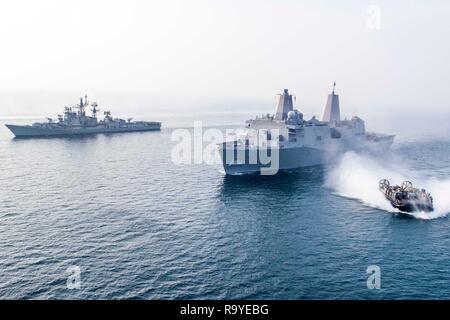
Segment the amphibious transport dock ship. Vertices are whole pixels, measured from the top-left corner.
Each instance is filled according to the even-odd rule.
[[[222,159],[224,169],[226,174],[247,174],[251,173],[274,174],[281,170],[288,170],[296,168],[325,164],[334,161],[336,153],[367,148],[373,148],[378,151],[389,148],[393,142],[395,136],[366,132],[364,121],[358,117],[354,117],[350,120],[341,120],[340,115],[339,97],[335,92],[335,82],[332,92],[329,96],[320,121],[314,117],[309,120],[305,120],[302,113],[293,108],[293,97],[286,88],[282,94],[278,95],[278,101],[275,114],[260,117],[247,121],[247,132],[242,136],[219,144],[219,153]]]
[[[128,120],[113,118],[110,111],[104,111],[104,119],[100,120],[97,119],[97,113],[100,111],[96,102],[90,103],[85,95],[84,99],[80,97],[80,103],[73,107],[65,107],[63,115],[58,115],[56,120],[47,117],[48,122],[40,122],[29,125],[18,125],[6,124],[6,127],[18,138],[42,137],[59,136],[73,136],[102,133],[118,133],[125,132],[148,131],[160,130],[161,126],[161,122],[133,121],[130,117]],[[86,115],[86,109],[91,108],[91,116]]]

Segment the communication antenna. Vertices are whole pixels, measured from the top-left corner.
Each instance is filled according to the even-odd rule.
[[[97,117],[97,112],[101,110],[97,108],[98,104],[95,102],[92,103],[93,108],[91,110],[94,117]]]

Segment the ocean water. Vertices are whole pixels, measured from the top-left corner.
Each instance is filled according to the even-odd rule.
[[[12,138],[0,120],[0,298],[53,299],[389,299],[450,298],[450,178],[450,137],[399,135],[389,154],[371,155],[348,153],[339,158],[333,166],[307,168],[271,176],[223,176],[219,166],[201,164],[177,166],[172,163],[170,155],[174,144],[171,140],[172,128],[165,127],[161,132],[135,133],[86,137],[19,140]],[[385,177],[399,184],[405,178],[427,188],[435,198],[436,211],[430,216],[420,213],[410,218],[392,210],[377,190],[378,179]],[[381,272],[381,289],[367,289],[367,267],[377,265]],[[68,270],[74,266],[80,269],[80,289],[67,289]]]

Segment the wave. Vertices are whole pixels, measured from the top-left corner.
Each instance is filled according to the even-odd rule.
[[[430,213],[422,212],[411,213],[412,216],[419,219],[436,219],[447,215],[450,211],[450,179],[445,180],[441,180],[437,178],[425,178],[418,173],[409,169],[405,162],[391,155],[387,158],[380,158],[373,155],[365,154],[360,154],[353,152],[347,152],[340,157],[336,164],[331,167],[327,174],[325,182],[326,186],[333,189],[339,195],[351,198],[356,199],[369,206],[391,212],[400,212],[392,207],[378,188],[379,180],[386,178],[393,184],[399,184],[403,181],[408,180],[413,182],[413,184],[420,188],[424,188],[433,195],[434,203],[434,211]]]

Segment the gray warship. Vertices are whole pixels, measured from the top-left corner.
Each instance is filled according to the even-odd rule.
[[[291,170],[297,168],[327,164],[336,160],[336,154],[351,150],[372,149],[377,152],[388,149],[393,143],[394,135],[390,135],[366,132],[365,123],[361,118],[357,117],[341,120],[340,113],[339,96],[335,91],[335,82],[332,91],[329,95],[320,120],[315,117],[309,120],[305,120],[302,113],[294,109],[294,96],[289,93],[288,89],[284,89],[283,93],[278,95],[276,110],[274,115],[269,114],[247,121],[246,132],[242,135],[218,144],[219,153],[225,173],[231,175],[237,175],[258,173],[265,175],[275,174],[279,171]]]
[[[31,125],[20,125],[6,124],[6,127],[18,138],[44,137],[63,136],[74,136],[103,133],[115,133],[160,130],[161,126],[161,122],[134,121],[130,118],[126,120],[111,117],[111,111],[104,111],[104,119],[98,121],[97,115],[100,110],[95,102],[90,103],[86,94],[84,98],[80,98],[80,103],[72,107],[65,107],[63,115],[58,115],[56,120],[47,117],[47,122],[38,122]],[[86,109],[91,108],[92,115],[86,115]]]

